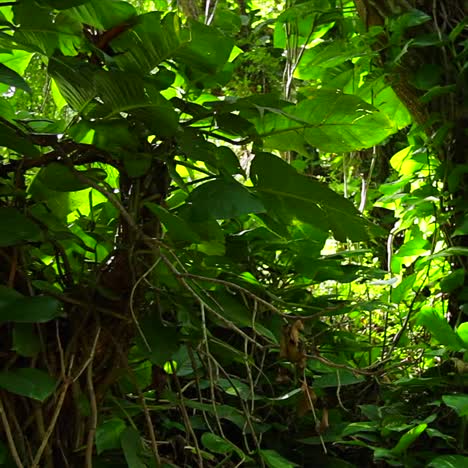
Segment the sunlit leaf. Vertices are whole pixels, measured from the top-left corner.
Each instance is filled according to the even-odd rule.
[[[253,120],[257,128],[258,133],[264,140],[265,147],[280,150],[294,150],[306,155],[305,145],[309,145],[328,152],[342,152],[353,151],[373,146],[379,143],[395,131],[388,117],[356,96],[345,94],[339,91],[317,90],[308,98],[293,106],[288,106],[280,110],[266,109],[261,110],[263,114]]]
[[[427,424],[423,423],[411,429],[402,436],[395,447],[392,450],[393,453],[398,455],[404,452],[408,449],[410,445],[414,443],[419,436],[426,430]]]
[[[337,239],[363,240],[369,237],[368,225],[351,202],[336,193],[323,184],[313,179],[300,175],[289,165],[276,156],[264,153],[256,154],[251,169],[251,174],[257,191],[272,214],[282,216],[286,219],[296,218],[304,222],[309,223],[323,231],[332,230]]]
[[[136,10],[132,5],[124,1],[114,0],[101,0],[97,1],[74,1],[80,4],[69,9],[66,13],[77,20],[84,24],[92,26],[99,30],[104,31],[133,19],[136,15]]]
[[[191,209],[192,216],[194,220],[199,221],[206,219],[227,219],[251,213],[258,213],[266,211],[262,202],[244,187],[233,179],[218,179],[203,184],[194,189],[188,199]]]
[[[33,93],[30,87],[21,75],[20,75],[3,64],[0,63],[0,82],[16,88],[21,89],[29,93]]]
[[[180,20],[176,15],[169,13],[162,18],[161,12],[151,12],[139,16],[133,26],[115,38],[111,43],[111,48],[117,52],[116,62],[122,69],[142,73],[147,72],[152,70],[163,61],[173,56],[186,40],[182,37],[180,29]]]
[[[454,351],[458,351],[465,346],[463,341],[452,328],[444,317],[437,311],[431,307],[425,307],[418,313],[418,322],[422,325],[424,325],[436,340],[440,343],[448,347]]]

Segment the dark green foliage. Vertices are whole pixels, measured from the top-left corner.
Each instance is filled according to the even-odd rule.
[[[282,9],[256,1],[178,2],[186,17],[164,1],[76,0],[27,0],[0,7],[0,190],[0,411],[1,415],[0,466],[191,467],[350,467],[357,466],[460,467],[466,465],[468,311],[467,268],[467,167],[465,159],[466,19],[459,17],[464,5],[449,8],[446,19],[422,2],[386,2],[365,19],[351,1],[288,1]]]

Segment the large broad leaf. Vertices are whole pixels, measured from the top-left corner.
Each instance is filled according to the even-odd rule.
[[[229,148],[225,146],[218,146],[205,140],[203,136],[199,135],[196,129],[188,128],[177,138],[180,148],[181,154],[194,161],[202,161],[210,168],[214,168],[223,174],[230,175],[243,173],[239,160],[235,153]]]
[[[106,421],[97,427],[96,432],[96,447],[98,455],[102,453],[103,451],[111,449],[117,449],[120,447],[121,435],[124,430],[125,430],[126,426],[125,422],[121,419],[115,418]]]
[[[0,387],[12,393],[42,401],[43,401],[52,394],[55,388],[56,384],[55,380],[43,371],[32,368],[23,368],[9,371],[4,371],[0,372]]]
[[[207,26],[201,23],[194,21],[190,23],[190,32],[185,31],[186,43],[175,55],[177,59],[181,61],[190,67],[196,68],[212,74],[221,69],[229,59],[234,43],[232,39],[227,37],[215,28]]]
[[[29,93],[33,92],[30,87],[22,77],[22,76],[6,66],[0,63],[0,82],[16,88],[21,89]]]
[[[15,208],[8,207],[0,208],[0,247],[20,244],[24,242],[35,242],[41,239],[41,232],[39,226]]]
[[[12,289],[5,286],[0,286],[0,322],[37,323],[46,322],[60,315],[59,302],[53,298],[45,296],[36,296],[32,297],[24,296]]]
[[[57,86],[61,94],[73,110],[81,114],[96,96],[96,91],[93,78],[95,69],[90,65],[74,58],[56,57],[51,57],[49,61],[48,72],[54,79]]]
[[[259,108],[259,116],[253,120],[259,134],[264,140],[265,147],[281,150],[294,150],[307,155],[306,146],[309,145],[328,152],[348,152],[371,147],[379,143],[395,131],[394,126],[387,116],[381,113],[377,109],[356,96],[345,94],[338,90],[315,90],[309,98],[302,101],[297,104],[288,106],[282,109]]]
[[[149,316],[142,320],[141,325],[142,334],[137,335],[137,344],[140,349],[151,362],[162,367],[166,362],[170,360],[179,347],[179,333],[175,327],[165,326],[156,316]]]
[[[22,132],[20,129],[15,129],[13,124],[7,125],[0,121],[0,147],[5,147],[10,149],[22,155],[32,157],[37,156],[41,153]]]
[[[446,346],[453,351],[459,351],[465,347],[465,344],[461,337],[454,331],[440,311],[436,310],[431,307],[427,306],[422,308],[417,317],[418,323],[426,327],[433,337],[435,339],[440,343]]]
[[[341,13],[336,9],[334,14],[330,0],[312,0],[296,4],[294,4],[282,12],[277,19],[274,31],[274,46],[282,49],[288,47],[288,31],[292,30],[285,25],[292,25],[295,31],[295,38],[300,46],[308,44],[324,35],[334,24],[335,20],[341,18]]]
[[[78,6],[92,1],[93,0],[34,0],[39,5],[45,7],[49,7],[58,10],[63,10]]]
[[[460,455],[444,455],[435,458],[428,464],[428,468],[465,468],[468,464],[468,457]]]
[[[198,186],[190,195],[188,202],[191,206],[192,220],[199,221],[209,219],[225,219],[245,215],[245,214],[266,212],[261,201],[249,192],[249,190],[233,179],[218,179]]]
[[[71,192],[78,191],[89,188],[89,184],[79,179],[77,175],[69,168],[63,164],[57,163],[54,162],[41,169],[37,176],[38,180],[48,188],[48,189],[61,192]],[[107,175],[105,171],[101,169],[96,168],[83,171],[76,171],[92,180],[96,178],[99,179],[105,179]]]
[[[451,408],[454,409],[458,416],[463,417],[468,416],[468,395],[464,394],[462,395],[446,395],[442,396],[442,399],[445,404]]]
[[[121,434],[120,440],[121,444],[127,464],[129,468],[147,468],[140,457],[140,454],[143,450],[142,441],[140,436],[136,430],[132,427],[127,427]]]
[[[105,106],[95,115],[107,118],[113,118],[123,113],[131,114],[140,120],[144,120],[157,136],[170,136],[176,133],[178,125],[178,117],[171,103],[164,98],[151,84],[144,83],[140,76],[126,72],[108,72],[100,71],[95,74],[94,78],[97,94]]]
[[[29,64],[33,54],[29,52],[20,50],[12,50],[7,53],[0,53],[0,63],[1,63],[18,74],[18,75],[23,76],[25,71]]]
[[[168,231],[169,238],[177,242],[185,242],[194,243],[200,241],[200,237],[190,226],[185,220],[174,214],[169,212],[164,208],[154,203],[149,202],[144,205],[156,215],[164,226]]]
[[[114,58],[115,62],[123,69],[138,72],[142,74],[152,70],[163,61],[173,56],[182,45],[186,39],[182,39],[179,20],[176,15],[169,13],[161,20],[161,12],[151,12],[138,17],[134,26],[114,39],[111,43],[111,47],[117,54]]]
[[[52,55],[56,49],[60,49],[65,55],[76,55],[76,51],[79,47],[82,39],[82,28],[80,24],[72,19],[61,14],[54,18],[47,9],[41,8],[37,6],[32,2],[17,2],[14,8],[15,17],[15,22],[21,26],[14,33],[14,40],[28,50],[39,52],[48,56]]]
[[[342,240],[348,238],[355,241],[368,239],[370,225],[360,214],[351,202],[334,192],[325,185],[305,176],[298,174],[295,169],[279,158],[271,154],[261,153],[256,155],[251,168],[251,175],[258,193],[270,210],[269,214],[279,214],[284,220],[297,218],[302,221],[313,225],[322,230],[332,230],[337,239]]]
[[[109,152],[114,152],[120,157],[122,153],[128,151],[133,154],[137,154],[138,140],[132,131],[129,124],[126,120],[119,116],[118,118],[104,121],[94,121],[82,119],[70,128],[68,133],[73,139],[77,143],[91,144],[96,147]]]
[[[107,30],[115,26],[117,26],[129,21],[136,16],[136,10],[130,3],[118,0],[99,0],[79,3],[85,3],[67,10],[66,14],[84,24],[89,25],[99,30]]]

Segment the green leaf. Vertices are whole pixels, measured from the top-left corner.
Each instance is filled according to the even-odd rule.
[[[40,170],[37,176],[38,180],[48,188],[48,189],[60,192],[71,192],[83,190],[89,188],[89,184],[80,180],[77,176],[70,168],[63,164],[53,162]],[[107,175],[105,171],[101,169],[90,169],[85,171],[78,171],[84,176],[92,180],[97,179],[104,179]]]
[[[36,332],[34,325],[27,323],[16,323],[13,330],[13,343],[12,350],[16,351],[19,355],[27,357],[32,357],[36,355],[40,351],[41,345],[39,337]]]
[[[125,430],[126,426],[125,422],[121,419],[115,418],[106,421],[97,427],[96,432],[96,447],[98,455],[102,453],[103,451],[112,449],[116,449],[120,447],[121,435],[124,430]]]
[[[428,306],[422,308],[417,317],[418,319],[418,323],[426,327],[433,337],[435,339],[440,343],[446,346],[453,351],[458,351],[464,348],[465,345],[463,341],[452,328],[448,323],[445,317],[438,311]]]
[[[190,32],[186,31],[185,37],[189,40],[176,52],[175,56],[184,63],[190,66],[211,74],[215,73],[223,67],[228,60],[232,49],[234,45],[234,41],[223,34],[215,28],[208,26],[193,20],[190,24]]]
[[[268,209],[270,215],[281,218],[282,222],[295,218],[307,223],[311,224],[322,231],[332,230],[336,238],[340,240],[350,239],[356,241],[368,239],[370,224],[366,222],[352,203],[336,193],[323,184],[311,178],[298,174],[296,170],[278,157],[264,152],[256,155],[251,167],[251,176],[256,189]]]
[[[421,237],[415,238],[410,240],[403,245],[394,256],[397,257],[404,257],[419,256],[430,251],[432,245],[425,239]]]
[[[140,75],[124,72],[111,72],[99,71],[94,74],[94,80],[97,94],[102,101],[104,105],[96,110],[97,116],[105,118],[114,118],[122,113],[128,113],[145,122],[152,131],[158,136],[173,136],[178,130],[178,117],[171,103],[167,100],[150,84],[144,82]]]
[[[0,63],[0,82],[16,88],[21,89],[29,93],[32,93],[32,90],[22,76],[17,73],[6,66]]]
[[[163,61],[171,58],[184,43],[186,39],[182,38],[180,27],[180,20],[175,14],[169,13],[161,19],[162,12],[151,12],[139,16],[133,26],[111,42],[111,47],[117,54],[114,59],[121,69],[136,72],[140,74],[150,72]]]
[[[96,91],[94,83],[94,67],[75,58],[69,57],[52,57],[49,59],[48,72],[55,82],[60,93],[73,110],[82,114],[96,96]]]
[[[428,257],[429,258],[433,259],[434,258],[441,258],[455,256],[468,256],[468,247],[449,247],[436,253]]]
[[[348,424],[344,429],[342,433],[342,437],[357,434],[364,432],[379,432],[380,424],[376,421],[371,421],[369,422],[365,421],[363,422],[357,422]]]
[[[468,322],[464,322],[457,327],[457,333],[460,338],[464,343],[465,344],[465,348],[468,349]]]
[[[14,31],[14,40],[26,49],[44,54],[50,57],[58,48],[63,54],[70,55],[76,55],[82,40],[82,26],[77,22],[72,20],[68,17],[60,14],[55,17],[45,8],[41,8],[37,6],[32,2],[18,2],[14,7],[15,19],[15,23],[22,25]]]
[[[53,298],[45,296],[35,296],[31,297],[23,296],[16,291],[5,286],[0,286],[0,322],[33,323],[39,323],[46,322],[55,318],[61,314],[59,307],[59,302]]]
[[[36,223],[16,209],[9,207],[2,207],[0,210],[0,246],[8,246],[20,244],[27,242],[38,242],[41,238],[41,231],[39,227]]]
[[[260,213],[266,211],[261,201],[249,192],[249,190],[233,179],[218,179],[216,180],[207,182],[195,188],[188,198],[188,202],[191,206],[192,219],[195,221],[200,221],[208,219],[226,219],[240,216],[252,213]]]
[[[441,291],[445,293],[450,293],[458,288],[463,286],[465,278],[465,273],[463,269],[457,269],[452,272],[447,276],[443,278],[440,284]]]
[[[128,427],[121,432],[120,440],[121,444],[128,467],[129,468],[146,468],[146,465],[142,461],[140,454],[143,450],[141,437],[138,432],[132,427]]]
[[[361,382],[364,380],[363,376],[353,374],[352,372],[345,370],[337,370],[337,371],[326,374],[321,377],[317,378],[314,382],[314,387],[321,388],[335,387],[356,384]],[[338,377],[337,372],[339,375]]]
[[[159,219],[168,231],[170,238],[175,241],[178,241],[194,243],[200,241],[200,237],[190,226],[185,220],[176,215],[171,213],[159,205],[149,202],[145,204]]]
[[[55,390],[56,382],[53,378],[43,371],[35,368],[22,368],[9,371],[0,371],[0,387],[12,393],[38,400],[42,402],[52,394]]]
[[[283,151],[294,150],[307,155],[306,144],[327,152],[347,152],[372,147],[380,142],[396,131],[388,117],[357,96],[345,94],[339,91],[323,90],[316,90],[310,97],[294,105],[288,106],[282,109],[259,108],[260,116],[252,120],[256,126],[258,134],[263,138],[265,147]]]
[[[443,455],[435,458],[428,464],[428,468],[466,468],[468,465],[468,457],[460,455]]]
[[[411,429],[404,434],[400,439],[395,447],[390,451],[394,454],[399,455],[406,451],[409,447],[427,428],[427,424],[423,423]]]
[[[153,316],[149,316],[141,321],[141,328],[144,338],[140,335],[137,336],[137,343],[139,348],[151,362],[162,367],[164,363],[170,360],[175,352],[179,349],[179,341],[180,337],[177,328],[163,325],[162,322]],[[149,345],[149,350],[147,345]]]
[[[18,75],[23,76],[32,58],[33,54],[29,52],[20,50],[12,50],[7,53],[0,53],[0,63],[17,73]]]
[[[0,147],[4,147],[9,148],[13,150],[19,154],[30,157],[35,157],[41,154],[40,153],[39,150],[34,146],[23,132],[19,128],[15,129],[13,124],[11,125],[7,125],[0,121]]]
[[[229,441],[215,434],[206,432],[202,435],[201,440],[203,445],[206,449],[216,453],[225,455],[233,452],[234,448],[233,444]]]
[[[455,410],[458,416],[463,417],[468,416],[468,395],[465,394],[461,395],[446,395],[442,396],[442,400],[446,405]]]
[[[93,1],[91,0],[35,0],[35,3],[43,7],[47,7],[52,8],[58,10],[64,10]]]
[[[280,455],[279,453],[274,450],[259,450],[260,455],[268,468],[293,468],[299,466],[295,463],[291,462]]]
[[[78,2],[82,4],[74,7],[66,11],[69,16],[84,24],[90,25],[99,30],[104,31],[133,19],[136,15],[136,9],[128,2],[117,0],[100,0],[96,1]]]

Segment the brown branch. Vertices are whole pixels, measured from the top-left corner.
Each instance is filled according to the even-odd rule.
[[[36,453],[36,454],[32,463],[31,468],[39,468],[39,463],[41,459],[43,453],[46,447],[54,429],[63,406],[68,389],[71,383],[71,379],[67,378],[64,383],[53,415],[51,421],[47,430],[43,438],[40,446]]]
[[[24,468],[20,458],[16,448],[12,433],[2,400],[2,395],[0,392],[0,416],[4,429],[7,439],[9,448],[16,465],[19,468]]]

